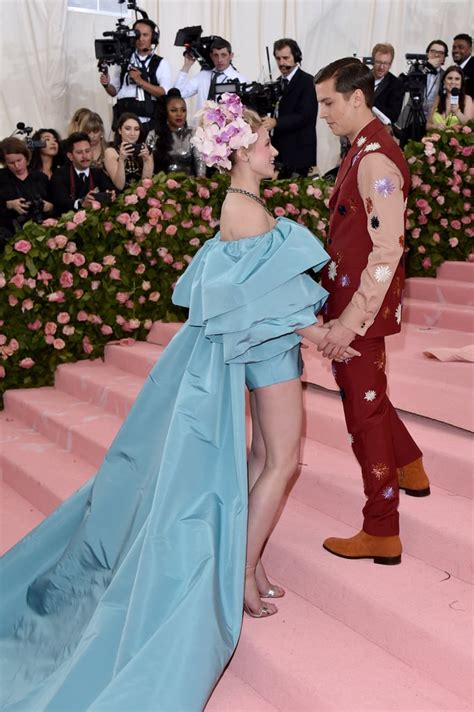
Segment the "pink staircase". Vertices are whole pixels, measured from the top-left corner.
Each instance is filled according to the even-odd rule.
[[[323,550],[320,542],[329,535],[346,536],[359,529],[362,492],[359,472],[349,445],[341,406],[328,365],[309,349],[305,350],[305,427],[300,472],[265,555],[268,572],[288,590],[278,615],[262,622],[245,617],[241,639],[234,657],[206,707],[207,712],[289,712],[334,710],[338,712],[472,710],[472,596],[473,590],[472,521],[472,363],[440,363],[423,357],[423,351],[435,346],[461,346],[472,343],[472,336],[464,327],[464,314],[446,327],[419,322],[416,310],[414,323],[409,322],[401,335],[388,340],[391,398],[422,448],[432,483],[432,496],[421,500],[401,495],[401,523],[404,554],[401,567],[381,567],[367,561],[350,562],[332,556]],[[0,415],[2,550],[8,549],[94,473],[149,371],[178,326],[155,323],[148,342],[129,345],[109,344],[104,361],[83,361],[58,367],[54,388],[7,392],[5,411]],[[473,318],[467,295],[472,294],[473,263],[449,264],[442,266],[438,280],[408,281],[409,302],[437,303],[441,313],[462,308]]]

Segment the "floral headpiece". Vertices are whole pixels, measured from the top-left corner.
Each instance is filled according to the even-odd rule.
[[[244,107],[237,94],[223,93],[221,102],[207,101],[203,109],[198,113],[201,117],[200,125],[191,141],[200,154],[202,159],[208,167],[216,166],[221,169],[230,169],[232,165],[229,159],[230,154],[235,150],[242,147],[247,148],[257,140],[257,134],[252,132],[250,125],[243,118]]]

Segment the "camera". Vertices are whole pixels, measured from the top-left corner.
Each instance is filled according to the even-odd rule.
[[[363,56],[362,59],[362,63],[368,66],[373,66],[374,62],[374,60],[372,56]]]
[[[24,140],[26,145],[29,150],[46,147],[47,143],[43,140],[34,140],[30,138],[31,133],[33,132],[33,128],[29,126],[26,126],[24,122],[17,122],[14,134],[18,134],[25,137]]]
[[[137,143],[133,144],[129,143],[128,142],[127,147],[133,147],[133,152],[129,155],[134,157],[137,158],[142,150],[145,146],[145,144],[143,143]]]
[[[282,85],[279,81],[264,83],[253,82],[247,83],[241,83],[237,80],[232,80],[224,83],[216,84],[216,100],[219,101],[219,95],[228,92],[237,94],[245,106],[255,111],[261,116],[267,116],[273,112],[282,95]]]
[[[135,45],[138,34],[136,31],[126,26],[124,18],[121,18],[117,21],[115,30],[102,33],[105,39],[95,39],[95,55],[98,62],[98,67],[100,72],[106,72],[108,65],[117,64],[123,66],[128,66],[129,61],[135,49]]]
[[[17,229],[21,229],[25,223],[31,220],[36,223],[41,224],[44,218],[43,209],[43,199],[38,196],[34,196],[28,200],[28,209],[26,213],[16,216],[14,221],[17,225]]]
[[[223,39],[218,36],[214,35],[202,37],[203,30],[201,26],[192,26],[179,29],[176,35],[174,45],[180,47],[185,47],[184,55],[188,54],[199,62],[202,69],[209,70],[213,69],[214,65],[210,55],[211,47],[212,43],[218,39]]]
[[[94,200],[95,200],[100,203],[101,206],[103,206],[111,204],[112,200],[112,196],[110,192],[104,191],[99,191],[94,193]]]
[[[436,74],[436,69],[429,64],[427,60],[427,54],[421,53],[406,53],[405,58],[410,67],[407,74],[401,74],[399,78],[404,84],[405,88],[409,93],[411,98],[415,102],[421,103],[422,102],[427,80],[427,75],[432,73]]]

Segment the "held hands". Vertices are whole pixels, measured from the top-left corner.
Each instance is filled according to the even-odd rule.
[[[349,346],[355,336],[355,332],[342,325],[339,320],[335,319],[328,322],[322,327],[322,338],[318,346],[318,351],[322,352],[323,356],[333,360],[340,361],[357,356],[362,355],[356,350]]]

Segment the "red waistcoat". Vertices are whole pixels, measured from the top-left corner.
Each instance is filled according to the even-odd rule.
[[[367,264],[369,255],[372,250],[372,243],[367,227],[367,216],[362,198],[359,193],[357,182],[357,174],[359,161],[366,146],[371,143],[381,144],[375,152],[384,153],[397,167],[403,176],[403,193],[406,201],[410,184],[410,174],[403,153],[377,118],[364,127],[354,141],[339,170],[337,180],[329,203],[330,213],[329,237],[325,246],[326,250],[338,266],[338,275],[346,274],[349,279],[330,281],[327,264],[322,271],[321,285],[330,293],[324,312],[324,321],[338,318],[350,301],[354,292],[359,288],[361,275]],[[397,268],[375,320],[365,334],[367,338],[384,336],[400,331],[400,324],[392,317],[401,301],[404,278],[403,257]],[[356,142],[362,135],[366,140],[360,148]]]

